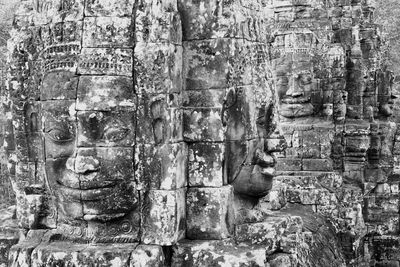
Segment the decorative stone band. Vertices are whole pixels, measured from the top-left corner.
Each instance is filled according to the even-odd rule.
[[[107,224],[97,223],[95,225],[83,226],[74,226],[62,223],[59,223],[57,229],[52,231],[54,232],[53,238],[58,238],[62,240],[77,240],[94,242],[99,243],[130,243],[139,241],[138,234],[138,228],[136,224],[129,219],[125,219],[116,223],[111,224]]]
[[[125,48],[81,48],[80,44],[74,43],[67,43],[46,47],[40,55],[39,59],[41,67],[41,72],[44,73],[56,70],[67,70],[72,72],[76,72],[80,74],[103,75],[133,76],[133,49]]]
[[[43,59],[51,59],[53,58],[67,56],[80,54],[81,48],[80,44],[76,43],[68,43],[66,44],[61,44],[47,47],[41,52],[40,57]]]
[[[78,67],[78,74],[97,74],[114,75],[133,76],[133,49],[124,49],[120,48],[116,49],[110,48],[83,48],[82,53],[79,58]]]

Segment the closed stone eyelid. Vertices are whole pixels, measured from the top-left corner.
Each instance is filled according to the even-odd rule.
[[[117,128],[115,128],[115,131],[112,131],[112,127],[106,127],[104,130],[103,137],[108,140],[115,141],[119,141],[125,138],[129,133],[129,128],[125,127]],[[119,136],[111,135],[114,134],[116,133],[120,134]],[[112,136],[107,136],[110,135]]]
[[[49,137],[52,141],[57,142],[68,142],[73,140],[75,136],[69,129],[67,130],[66,130],[59,128],[51,128],[44,132],[49,136]],[[58,131],[63,135],[65,135],[62,137],[69,137],[64,139],[65,138],[58,139],[50,133],[54,131]]]

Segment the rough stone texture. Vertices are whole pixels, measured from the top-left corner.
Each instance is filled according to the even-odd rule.
[[[142,219],[142,240],[145,244],[149,244],[172,245],[185,236],[185,218],[186,214],[185,199],[185,189],[179,189],[177,190],[150,190],[144,201]]]
[[[265,249],[261,247],[257,248],[248,246],[238,246],[230,241],[193,241],[185,240],[178,243],[174,248],[172,263],[172,266],[265,266],[267,261]]]
[[[388,27],[389,17],[384,22],[390,36],[384,35],[374,19],[375,1],[275,0],[271,1],[95,0],[40,0],[21,2],[15,13],[8,49],[7,82],[5,87],[3,54],[0,50],[1,98],[0,141],[4,142],[0,180],[1,210],[12,203],[11,185],[15,195],[16,212],[8,212],[2,221],[0,265],[22,266],[383,266],[399,266],[399,230],[399,131],[398,84],[395,25]],[[378,18],[392,5],[378,0]],[[395,57],[388,58],[388,39]]]
[[[10,32],[12,25],[13,15],[20,1],[11,1],[5,0],[0,2],[0,48],[0,93],[2,101],[4,100],[4,93],[6,89],[6,85],[7,69],[8,66],[7,61],[7,41],[10,37]],[[11,187],[11,183],[4,171],[1,171],[0,178],[0,203],[1,209],[5,209],[11,205],[15,204],[15,196]],[[2,145],[5,141],[5,133],[6,129],[7,121],[5,116],[1,116],[0,123],[0,141]],[[0,151],[1,170],[7,169],[6,163],[7,161],[3,144]],[[0,108],[1,114],[5,114],[5,111],[3,105]]]
[[[187,229],[187,238],[192,239],[224,239],[230,237],[233,233],[234,223],[233,200],[233,190],[231,186],[224,186],[226,187],[214,188],[190,188],[187,193],[186,199],[187,217],[186,223]]]

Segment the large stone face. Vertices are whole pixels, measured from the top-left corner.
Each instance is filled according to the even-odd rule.
[[[9,42],[7,88],[0,87],[4,104],[0,121],[0,141],[4,140],[5,158],[0,170],[11,184],[16,198],[15,217],[8,216],[0,222],[1,246],[0,264],[15,266],[335,266],[397,265],[400,258],[397,254],[399,227],[399,140],[397,127],[399,112],[393,105],[396,77],[386,65],[384,39],[375,21],[373,1],[276,0],[272,1],[112,0],[41,0],[31,2],[23,1],[16,12]],[[16,224],[21,231],[18,237]]]

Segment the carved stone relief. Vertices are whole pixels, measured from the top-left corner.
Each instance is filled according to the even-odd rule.
[[[5,136],[9,176],[16,194],[18,227],[25,230],[19,243],[9,251],[9,266],[94,265],[147,266],[342,266],[349,264],[356,266],[372,262],[378,247],[374,235],[398,235],[398,185],[396,167],[398,141],[397,126],[393,117],[393,74],[383,65],[379,27],[373,23],[373,5],[368,1],[271,1],[202,1],[40,0],[22,2],[15,16],[14,28],[9,45],[9,78],[5,105],[8,123]]]

